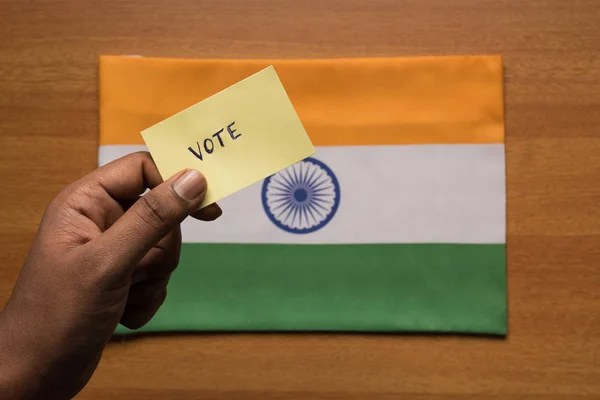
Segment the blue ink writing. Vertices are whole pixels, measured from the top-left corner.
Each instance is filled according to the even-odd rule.
[[[190,147],[188,147],[188,149],[194,156],[198,158],[202,161],[203,160],[202,153],[200,149],[200,145],[197,141],[196,143],[198,147],[198,152],[194,151],[195,150]]]
[[[211,137],[207,138],[200,142],[196,142],[197,152],[193,147],[188,147],[188,150],[197,158],[202,161],[203,159],[203,149],[205,154],[212,154],[215,150],[215,141],[212,139],[216,138],[221,148],[225,148],[225,143],[222,137],[220,136],[223,132],[225,128],[221,128],[221,129],[212,135]],[[231,140],[235,140],[242,136],[241,132],[236,134],[237,129],[233,128],[235,121],[225,127],[231,138]]]
[[[222,147],[224,147],[224,145],[223,141],[220,136],[220,135],[223,131],[223,128],[219,130],[219,131],[212,135],[213,139],[216,136],[218,139],[221,146]]]
[[[241,136],[241,134],[236,135],[234,136],[235,131],[236,133],[236,129],[231,129],[231,128],[235,123],[235,121],[233,122],[227,126],[227,129],[229,134],[233,140],[234,140]]]
[[[204,140],[204,148],[207,154],[212,154],[214,150],[214,142],[209,138],[208,138]],[[209,150],[209,146],[206,144],[209,143],[210,143],[210,148]]]

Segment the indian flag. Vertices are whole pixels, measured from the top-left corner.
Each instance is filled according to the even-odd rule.
[[[172,275],[167,301],[143,331],[201,330],[382,331],[432,331],[506,334],[505,201],[505,179],[502,68],[500,57],[451,57],[318,60],[181,60],[105,56],[100,59],[100,131],[99,166],[135,151],[146,150],[139,132],[269,65],[274,65],[317,151],[314,155],[219,202],[225,214],[215,222],[204,223],[189,219],[181,225],[184,242],[179,269]]]

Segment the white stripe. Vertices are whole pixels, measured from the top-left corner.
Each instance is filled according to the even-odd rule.
[[[503,144],[462,144],[455,145],[358,146],[318,147],[315,158],[325,163],[336,175],[341,187],[341,200],[338,211],[330,222],[321,229],[309,234],[293,234],[280,229],[268,219],[261,201],[262,181],[222,200],[220,204],[224,211],[223,216],[215,222],[205,223],[187,219],[182,226],[184,242],[296,243],[505,243],[505,161]],[[134,151],[145,150],[144,146],[101,146],[98,163],[102,164]]]

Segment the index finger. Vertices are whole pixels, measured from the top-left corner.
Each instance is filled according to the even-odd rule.
[[[98,182],[112,198],[119,200],[128,200],[132,202],[138,200],[138,196],[146,191],[146,189],[152,189],[164,181],[163,180],[151,156],[148,152],[139,152],[130,154],[105,165],[92,173],[90,178]],[[191,214],[193,218],[203,221],[212,221],[218,218],[222,213],[221,209],[215,202]]]
[[[135,153],[130,154],[104,165],[88,175],[84,180],[89,180],[100,185],[111,197],[117,200],[131,200],[135,199],[146,191],[146,189],[151,189],[159,185],[163,180],[149,152],[140,151]]]

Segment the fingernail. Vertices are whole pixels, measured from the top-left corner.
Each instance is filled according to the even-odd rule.
[[[193,200],[203,195],[206,191],[207,185],[206,180],[200,172],[196,170],[188,170],[175,181],[172,185],[174,191],[182,198],[186,200]]]

